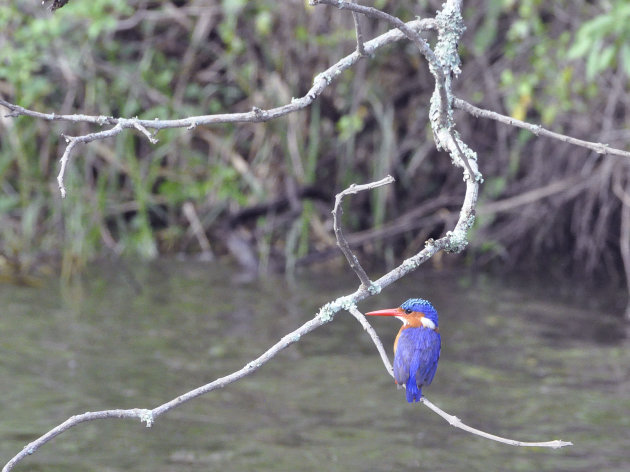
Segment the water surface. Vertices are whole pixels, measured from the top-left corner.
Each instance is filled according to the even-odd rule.
[[[472,426],[515,439],[529,441],[560,439],[574,442],[576,446],[558,450],[517,448],[490,442],[453,428],[422,405],[408,405],[387,374],[368,336],[351,316],[345,313],[286,350],[253,375],[169,412],[148,429],[135,420],[109,420],[82,424],[55,439],[17,466],[15,470],[114,471],[420,471],[630,471],[630,354],[623,322],[600,307],[610,305],[596,294],[572,296],[572,289],[458,274],[435,275],[418,272],[359,306],[363,311],[394,306],[414,295],[432,299],[440,314],[443,351],[434,384],[424,390],[427,398]],[[277,277],[242,284],[231,267],[168,260],[129,268],[97,266],[85,280],[64,288],[52,280],[38,288],[0,286],[0,458],[3,464],[23,446],[73,414],[109,408],[150,408],[239,368],[314,315],[321,304],[357,289],[354,277],[325,271],[300,275],[292,285]],[[399,326],[393,319],[376,319],[373,323],[389,350]]]

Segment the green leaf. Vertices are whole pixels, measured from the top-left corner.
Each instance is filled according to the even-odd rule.
[[[599,51],[602,45],[602,40],[596,42],[596,45],[591,51],[587,58],[586,67],[586,73],[589,80],[593,79],[599,70]]]
[[[567,53],[567,57],[569,60],[573,60],[584,57],[588,52],[592,45],[592,40],[582,35],[577,35],[574,43],[569,49]]]
[[[617,48],[613,45],[608,45],[601,51],[599,55],[598,68],[598,73],[614,65],[614,56],[615,58]]]

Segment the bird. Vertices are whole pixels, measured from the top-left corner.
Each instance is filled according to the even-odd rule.
[[[399,319],[403,324],[394,341],[394,378],[397,385],[405,386],[407,403],[419,402],[422,397],[422,387],[431,384],[436,372],[441,349],[441,336],[439,332],[437,311],[429,301],[421,298],[412,298],[405,301],[399,308],[386,309],[365,313],[370,316],[393,316]]]

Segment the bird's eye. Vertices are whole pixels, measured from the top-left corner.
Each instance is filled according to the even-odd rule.
[[[414,311],[408,308],[403,311],[407,314],[410,314]]]

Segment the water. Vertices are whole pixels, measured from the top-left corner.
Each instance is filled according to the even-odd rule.
[[[575,446],[558,450],[517,448],[494,443],[453,428],[425,407],[407,404],[385,371],[371,341],[351,315],[343,314],[286,350],[253,375],[165,414],[148,430],[139,421],[111,420],[85,423],[61,435],[17,466],[15,470],[67,471],[322,471],[490,471],[630,471],[630,354],[623,321],[601,310],[606,301],[580,294],[578,301],[571,298],[571,287],[550,289],[535,283],[417,273],[359,306],[364,311],[395,306],[412,295],[431,298],[440,313],[443,348],[435,383],[424,390],[427,398],[472,426],[515,439],[529,441],[560,439],[575,442]],[[0,286],[0,458],[3,464],[29,442],[73,414],[109,408],[153,408],[175,396],[242,367],[284,335],[309,319],[323,303],[357,288],[351,275],[331,276],[330,270],[303,275],[292,284],[275,278],[239,285],[237,274],[228,266],[163,261],[126,270],[119,267],[97,267],[85,281],[63,289],[53,280],[38,288]],[[372,320],[389,351],[399,325],[393,319]]]

